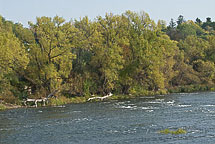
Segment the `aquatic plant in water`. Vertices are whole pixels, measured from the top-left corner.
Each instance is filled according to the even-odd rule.
[[[187,131],[181,128],[180,128],[176,130],[175,131],[167,129],[159,131],[159,133],[164,134],[172,134],[176,135],[181,134],[186,134],[187,132]]]

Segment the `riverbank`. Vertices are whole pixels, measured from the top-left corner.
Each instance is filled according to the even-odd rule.
[[[213,91],[215,90],[215,86],[213,85],[186,85],[188,86],[183,86],[173,87],[165,90],[155,91],[146,91],[138,92],[126,95],[122,94],[113,94],[113,95],[102,100],[100,99],[94,99],[89,101],[88,99],[93,97],[91,96],[87,96],[77,97],[68,98],[64,96],[61,96],[57,98],[53,98],[49,100],[48,106],[56,106],[68,104],[73,103],[77,103],[94,102],[100,101],[117,100],[122,100],[133,99],[142,96],[151,96],[162,95],[166,95],[174,93],[187,93],[198,92]],[[92,96],[94,97],[96,96]]]
[[[0,111],[3,110],[10,109],[21,108],[22,106],[21,105],[17,105],[5,103],[0,103]]]
[[[211,85],[189,85],[185,86],[181,86],[169,88],[168,90],[152,91],[146,91],[138,92],[131,94],[126,95],[120,94],[115,94],[105,99],[102,100],[104,101],[111,100],[120,100],[133,99],[142,96],[148,96],[165,95],[175,93],[185,93],[200,92],[209,91],[213,91],[215,90],[215,86]],[[74,103],[80,103],[93,102],[102,101],[101,99],[94,99],[89,101],[87,100],[93,96],[82,96],[69,98],[64,96],[60,96],[57,98],[51,98],[46,106],[56,106]],[[9,109],[20,108],[24,106],[20,105],[17,105],[6,103],[0,103],[0,110],[4,110]],[[39,104],[38,106],[43,106]],[[30,105],[29,107],[31,107]]]

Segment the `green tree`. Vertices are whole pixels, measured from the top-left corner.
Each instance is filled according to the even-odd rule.
[[[96,22],[92,22],[87,18],[89,17],[85,17],[79,20],[75,20],[74,25],[76,29],[76,36],[77,37],[73,38],[74,44],[72,51],[76,56],[76,59],[73,60],[73,68],[70,74],[69,82],[67,83],[67,87],[63,90],[70,96],[79,95],[83,95],[88,96],[93,93],[97,93],[97,87],[96,82],[100,80],[96,80],[94,79],[94,75],[92,75],[93,71],[92,67],[90,64],[93,54],[93,44],[98,43],[96,30],[97,28],[97,24]]]
[[[179,47],[182,51],[183,49],[185,53],[185,60],[188,64],[192,65],[193,62],[200,59],[204,60],[206,56],[206,50],[208,49],[209,45],[207,41],[201,38],[199,38],[195,36],[188,36],[184,41],[180,41],[179,46]]]
[[[214,34],[215,26],[215,22],[212,22],[211,18],[209,16],[207,19],[206,17],[206,22],[203,22],[202,27],[204,29],[210,33],[208,34]]]
[[[206,23],[211,23],[212,22],[210,17],[207,17],[206,19]]]
[[[172,40],[176,40],[176,38],[178,34],[177,35],[176,25],[176,21],[175,23],[173,19],[171,19],[171,20],[168,26],[167,25],[167,29],[166,33]]]
[[[199,73],[199,77],[201,80],[203,84],[213,84],[213,83],[215,79],[215,66],[213,62],[209,61],[204,61],[200,59],[197,60],[193,63],[194,67],[195,70]]]
[[[52,19],[48,17],[44,17],[38,18],[36,24],[30,23],[30,28],[34,35],[35,42],[29,44],[29,48],[30,62],[25,74],[33,87],[37,90],[41,90],[42,89],[49,93],[57,89],[60,89],[61,85],[66,81],[70,74],[72,67],[72,61],[76,56],[72,53],[73,41],[72,41],[75,36],[75,30],[71,23],[72,22],[67,22],[62,18],[57,16]]]
[[[184,16],[180,15],[179,16],[177,20],[177,24],[179,25],[185,22],[186,22],[184,18]]]
[[[15,88],[11,88],[13,87],[13,83],[19,79],[19,71],[26,68],[29,61],[23,45],[22,44],[15,36],[12,32],[12,26],[10,22],[9,24],[0,17],[0,52],[1,50],[0,57],[0,96],[3,96],[3,99],[6,99],[6,97],[13,96],[15,91],[14,92]]]
[[[173,72],[172,69],[174,62],[173,58],[177,50],[176,43],[170,40],[167,35],[166,35],[161,31],[162,29],[160,25],[156,25],[149,17],[148,14],[143,12],[139,14],[127,11],[124,15],[127,19],[129,30],[129,34],[128,36],[129,40],[129,44],[123,52],[129,53],[125,60],[126,60],[124,67],[121,73],[122,81],[122,85],[126,88],[131,92],[139,92],[141,93],[148,90],[152,91],[156,91],[164,88],[168,83],[172,76],[167,77],[163,75],[169,72],[171,76]]]
[[[215,36],[211,35],[209,36],[207,36],[206,39],[209,45],[208,44],[208,49],[206,51],[206,60],[208,61],[215,62]]]
[[[198,25],[192,21],[186,21],[188,22],[184,22],[183,24],[178,25],[177,29],[178,35],[178,36],[177,40],[180,41],[178,40],[184,39],[188,36],[192,35],[194,36],[198,35],[196,36],[201,36],[205,34],[205,31]]]
[[[196,84],[201,84],[201,81],[199,77],[199,73],[194,70],[192,65],[187,64],[185,59],[184,52],[182,49],[179,54],[175,57],[176,62],[173,68],[175,72],[175,76],[172,78],[171,82],[172,86],[182,86]]]
[[[196,18],[196,22],[194,22],[200,26],[202,25],[202,21],[198,18]]]
[[[120,47],[120,43],[122,43],[123,39],[120,35],[120,24],[121,26],[120,16],[115,16],[112,14],[106,14],[105,18],[99,17],[98,16],[97,28],[95,34],[95,38],[98,42],[93,43],[92,49],[93,53],[92,59],[90,63],[90,64],[96,73],[97,77],[98,78],[100,83],[98,84],[100,88],[98,88],[101,94],[101,92],[107,93],[113,90],[115,86],[118,79],[119,74],[119,70],[123,68],[123,66],[122,47]]]
[[[168,27],[172,29],[176,28],[176,22],[174,22],[174,21],[171,17],[171,20]]]

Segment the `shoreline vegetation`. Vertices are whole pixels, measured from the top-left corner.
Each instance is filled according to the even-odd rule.
[[[176,87],[168,90],[168,92],[161,91],[153,92],[148,92],[142,95],[113,95],[105,99],[104,100],[105,101],[116,100],[125,100],[132,99],[145,96],[151,96],[166,95],[174,93],[183,93],[202,92],[206,92],[213,91],[215,90],[215,86],[204,85],[200,86],[194,85],[190,85],[186,86]],[[80,97],[66,98],[65,96],[61,96],[57,98],[52,98],[50,99],[48,104],[44,106],[61,106],[67,104],[74,104],[90,102],[99,102],[103,101],[103,100],[99,99],[94,99],[89,101],[89,98],[92,98],[96,96]],[[0,111],[2,110],[19,108],[28,107],[35,107],[34,105],[32,106],[24,106],[22,102],[20,105],[4,103],[0,103]],[[40,104],[39,107],[43,106],[44,105]]]
[[[175,20],[171,19],[169,24],[160,19],[156,24],[146,12],[138,12],[127,11],[120,15],[114,15],[108,12],[104,17],[98,16],[95,20],[90,20],[86,17],[67,22],[62,17],[56,16],[54,18],[46,17],[37,17],[35,23],[29,22],[29,27],[25,27],[19,23],[14,23],[0,16],[0,110],[10,108],[22,107],[24,100],[43,102],[48,98],[49,102],[45,105],[61,105],[69,103],[83,103],[93,96],[106,96],[111,93],[114,95],[104,99],[128,99],[140,96],[159,95],[172,93],[202,91],[215,91],[215,23],[209,16],[204,22],[198,18],[195,21],[187,20],[181,15]],[[55,98],[48,97],[53,95]]]

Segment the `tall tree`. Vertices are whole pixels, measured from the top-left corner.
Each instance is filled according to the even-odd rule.
[[[3,100],[11,95],[13,95],[12,90],[14,93],[16,88],[12,89],[13,83],[19,79],[20,78],[19,71],[21,71],[27,67],[29,60],[27,56],[27,54],[22,43],[15,36],[12,32],[12,27],[11,23],[6,22],[1,16],[0,19],[0,96],[3,96]]]
[[[119,75],[119,70],[123,68],[123,64],[122,49],[119,44],[123,41],[120,36],[120,27],[121,23],[120,20],[120,16],[115,16],[112,14],[106,14],[105,18],[99,17],[98,18],[97,26],[96,35],[97,42],[93,44],[93,54],[91,64],[92,67],[98,75],[96,76],[99,78],[100,82],[99,86],[100,86],[99,91],[102,92],[107,93],[113,90],[114,90],[115,85]]]
[[[174,21],[171,17],[171,20],[168,27],[172,29],[176,28],[176,22],[174,22]]]
[[[195,23],[199,25],[203,24],[202,23],[202,21],[198,18],[196,18],[196,22]]]
[[[72,61],[76,56],[72,53],[73,41],[73,37],[75,37],[74,28],[71,24],[71,22],[67,22],[62,18],[57,16],[52,19],[48,17],[44,17],[38,18],[36,24],[30,23],[30,28],[34,34],[35,42],[30,44],[29,52],[30,56],[30,62],[26,72],[26,75],[31,78],[31,82],[33,86],[37,89],[44,89],[47,93],[60,88],[60,84],[61,86],[69,76],[70,72],[72,68]]]
[[[177,20],[177,24],[179,25],[185,22],[184,16],[180,15],[179,16]]]
[[[211,23],[212,22],[210,17],[207,17],[206,19],[206,23]]]

